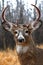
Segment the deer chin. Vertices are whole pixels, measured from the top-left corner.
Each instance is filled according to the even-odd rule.
[[[29,48],[28,46],[16,45],[16,50],[18,54],[23,54],[27,52]]]
[[[18,42],[17,45],[25,45],[25,42]]]

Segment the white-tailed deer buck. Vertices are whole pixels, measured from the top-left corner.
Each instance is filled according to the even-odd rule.
[[[18,59],[20,63],[20,65],[34,65],[37,59],[35,58],[37,57],[36,52],[37,54],[36,48],[34,42],[32,38],[32,34],[31,34],[34,30],[38,29],[41,25],[42,24],[40,20],[39,22],[40,16],[40,12],[38,8],[34,5],[32,3],[32,7],[33,5],[37,11],[38,14],[35,21],[30,22],[32,23],[26,24],[21,24],[23,25],[19,24],[16,24],[15,22],[15,24],[7,21],[5,18],[5,12],[8,7],[5,8],[2,13],[2,17],[3,21],[2,24],[4,29],[11,32],[14,36],[14,39],[16,43],[16,49],[15,49],[18,56]],[[16,63],[15,65],[17,65]]]

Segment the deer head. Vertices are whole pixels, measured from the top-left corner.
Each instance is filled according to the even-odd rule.
[[[31,23],[28,24],[23,24],[21,25],[21,24],[17,24],[15,23],[16,24],[12,23],[6,20],[6,18],[5,18],[5,11],[6,11],[6,9],[9,7],[6,7],[3,11],[2,13],[2,19],[3,19],[3,22],[2,22],[3,27],[5,30],[10,31],[14,35],[14,38],[16,43],[16,46],[18,46],[17,48],[17,52],[20,52],[21,50],[20,50],[22,47],[21,46],[27,46],[24,48],[25,50],[24,52],[26,52],[27,49],[28,49],[28,46],[33,43],[31,43],[33,41],[31,40],[31,34],[34,30],[38,29],[41,26],[41,21],[38,20],[40,19],[40,12],[39,9],[36,6],[32,4],[32,6],[34,6],[37,11],[38,14],[36,18],[35,21],[32,21]],[[19,46],[20,45],[20,46]],[[26,49],[25,48],[26,48]]]

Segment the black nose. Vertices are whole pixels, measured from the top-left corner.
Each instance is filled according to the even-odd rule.
[[[19,42],[23,42],[25,40],[23,39],[18,39]]]

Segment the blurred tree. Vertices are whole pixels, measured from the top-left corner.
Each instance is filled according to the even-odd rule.
[[[5,37],[5,32],[3,28],[2,24],[1,22],[1,26],[2,32],[1,30],[2,34],[2,42],[5,50],[6,48]],[[2,11],[4,8],[4,0],[2,0]],[[2,20],[1,21],[2,23]]]
[[[4,7],[4,0],[2,0],[2,10]]]

